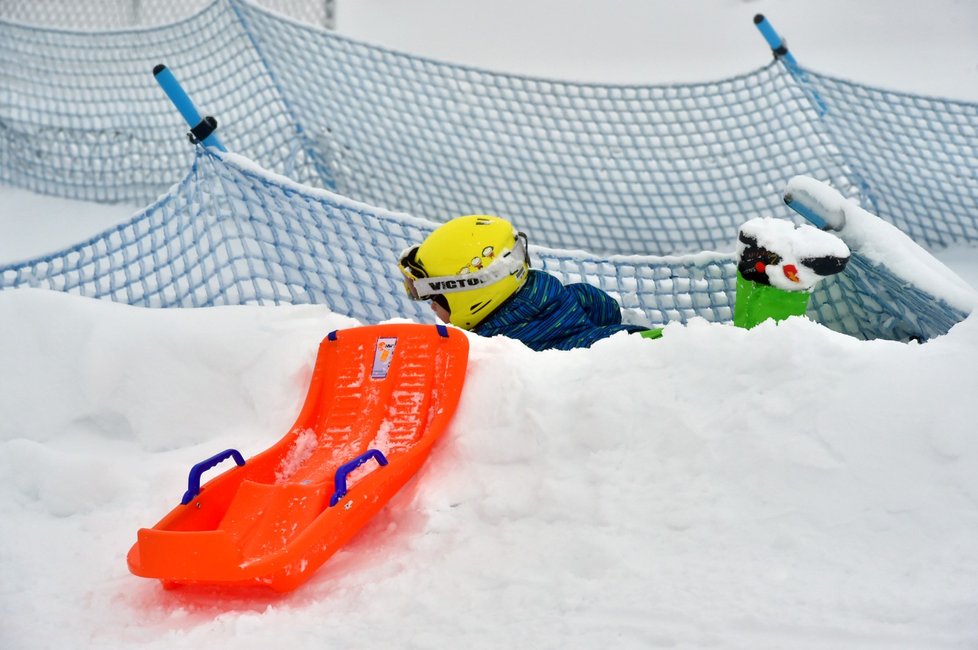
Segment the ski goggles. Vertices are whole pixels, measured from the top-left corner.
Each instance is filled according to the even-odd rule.
[[[477,271],[448,276],[426,277],[424,269],[417,263],[416,258],[419,245],[407,248],[401,253],[399,267],[405,277],[404,284],[407,292],[413,300],[427,300],[443,294],[463,292],[490,285],[518,272],[529,264],[526,236],[522,231],[517,236],[512,249],[506,250],[488,266]]]

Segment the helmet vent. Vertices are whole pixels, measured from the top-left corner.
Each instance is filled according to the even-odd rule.
[[[474,314],[477,313],[486,307],[493,301],[490,300],[485,301],[473,304],[470,308],[470,313]]]

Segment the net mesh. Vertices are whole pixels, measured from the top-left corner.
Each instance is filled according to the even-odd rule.
[[[549,246],[582,248],[607,254],[666,254],[727,247],[726,233],[747,219],[762,215],[789,216],[778,195],[786,179],[801,173],[829,183],[927,245],[978,240],[978,105],[882,91],[773,63],[748,74],[712,83],[652,86],[569,83],[502,74],[417,57],[352,40],[318,26],[293,20],[248,0],[216,0],[192,16],[156,27],[91,33],[0,22],[0,182],[47,193],[87,200],[149,202],[184,175],[190,154],[175,135],[186,130],[149,75],[154,64],[167,63],[205,113],[216,115],[225,145],[270,169],[362,201],[440,221],[460,214],[486,212],[505,215]],[[5,7],[44,9],[45,3],[5,3]],[[333,4],[304,3],[332,15]]]
[[[664,254],[717,248],[740,223],[759,214],[786,213],[778,194],[786,178],[803,173],[852,189],[835,149],[826,141],[806,92],[776,63],[750,74],[715,83],[661,86],[620,86],[564,83],[502,74],[409,56],[281,20],[257,6],[240,3],[240,17],[298,119],[322,174],[340,194],[440,221],[465,213],[503,214],[552,247],[580,247],[604,253]]]
[[[221,138],[230,149],[243,152],[267,168],[306,182],[318,181],[318,175],[302,154],[297,126],[240,23],[226,2],[214,2],[187,19],[156,28],[120,30],[96,33],[52,29],[0,22],[0,182],[45,194],[92,201],[147,204],[184,176],[194,156],[183,135],[188,129],[155,82],[151,71],[161,61],[171,68],[204,113],[217,110]]]
[[[805,71],[800,79],[813,91],[815,101],[826,106],[820,117],[821,124],[837,146],[840,158],[852,172],[848,177],[858,185],[860,201],[866,209],[885,218],[923,245],[940,247],[955,243],[978,241],[978,104],[902,94],[871,88]]]
[[[189,175],[133,219],[90,240],[50,256],[0,268],[0,287],[38,287],[150,307],[192,307],[233,304],[318,303],[367,323],[398,317],[433,320],[428,304],[410,300],[401,285],[395,254],[422,239],[438,224],[404,214],[385,211],[263,171],[238,155],[216,153],[200,147]],[[586,281],[607,291],[621,301],[629,322],[654,326],[696,318],[723,323],[732,321],[737,268],[731,254],[705,253],[677,256],[602,256],[533,246],[531,253],[537,264],[564,282]],[[926,339],[942,333],[965,316],[938,298],[908,286],[885,268],[857,258],[845,274],[825,282],[813,297],[811,316],[833,329],[864,338]]]
[[[247,302],[318,302],[365,321],[406,315],[428,316],[390,281],[391,255],[449,217],[472,213],[501,214],[532,235],[544,267],[566,281],[586,280],[613,293],[636,321],[653,326],[698,316],[729,323],[735,282],[731,254],[690,251],[732,251],[738,225],[759,215],[793,217],[780,198],[786,180],[800,173],[827,182],[927,245],[978,241],[978,105],[878,90],[774,63],[747,74],[712,83],[655,86],[580,84],[509,75],[431,60],[365,44],[244,0],[215,0],[187,17],[168,16],[166,24],[91,32],[34,25],[7,10],[30,3],[4,3],[0,23],[0,182],[48,194],[96,201],[154,203],[132,222],[64,252],[3,270],[3,286],[43,286],[149,306],[193,306]],[[823,284],[812,300],[813,315],[828,326],[863,337],[928,338],[963,316],[939,298],[918,290],[857,256],[848,272]],[[179,135],[188,130],[155,83],[150,70],[165,62],[205,114],[217,115],[222,142],[260,167],[194,150]],[[336,192],[321,194],[261,170]],[[198,5],[175,3],[177,14]]]
[[[200,11],[211,4],[211,0],[112,0],[32,0],[26,1],[4,0],[0,5],[0,19],[29,25],[91,31],[160,26],[179,21]],[[329,28],[335,27],[336,0],[254,0],[259,4],[293,19]]]

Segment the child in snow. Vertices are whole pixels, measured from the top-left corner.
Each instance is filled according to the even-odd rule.
[[[640,332],[648,338],[656,338],[662,331],[622,324],[620,307],[616,300],[600,289],[584,283],[563,285],[551,274],[530,268],[526,236],[502,218],[488,215],[470,215],[456,218],[440,226],[421,243],[402,252],[399,266],[405,278],[405,287],[414,299],[432,301],[432,308],[440,320],[487,337],[501,335],[517,339],[534,350],[583,348],[619,332]]]

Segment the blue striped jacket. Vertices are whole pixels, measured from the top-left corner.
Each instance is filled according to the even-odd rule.
[[[526,284],[472,330],[479,335],[489,337],[499,335],[518,339],[533,350],[559,349],[564,350],[589,347],[596,341],[621,331],[638,332],[648,328],[621,324],[620,306],[613,298],[599,288],[583,283],[563,285],[553,276],[541,270],[530,270]]]

